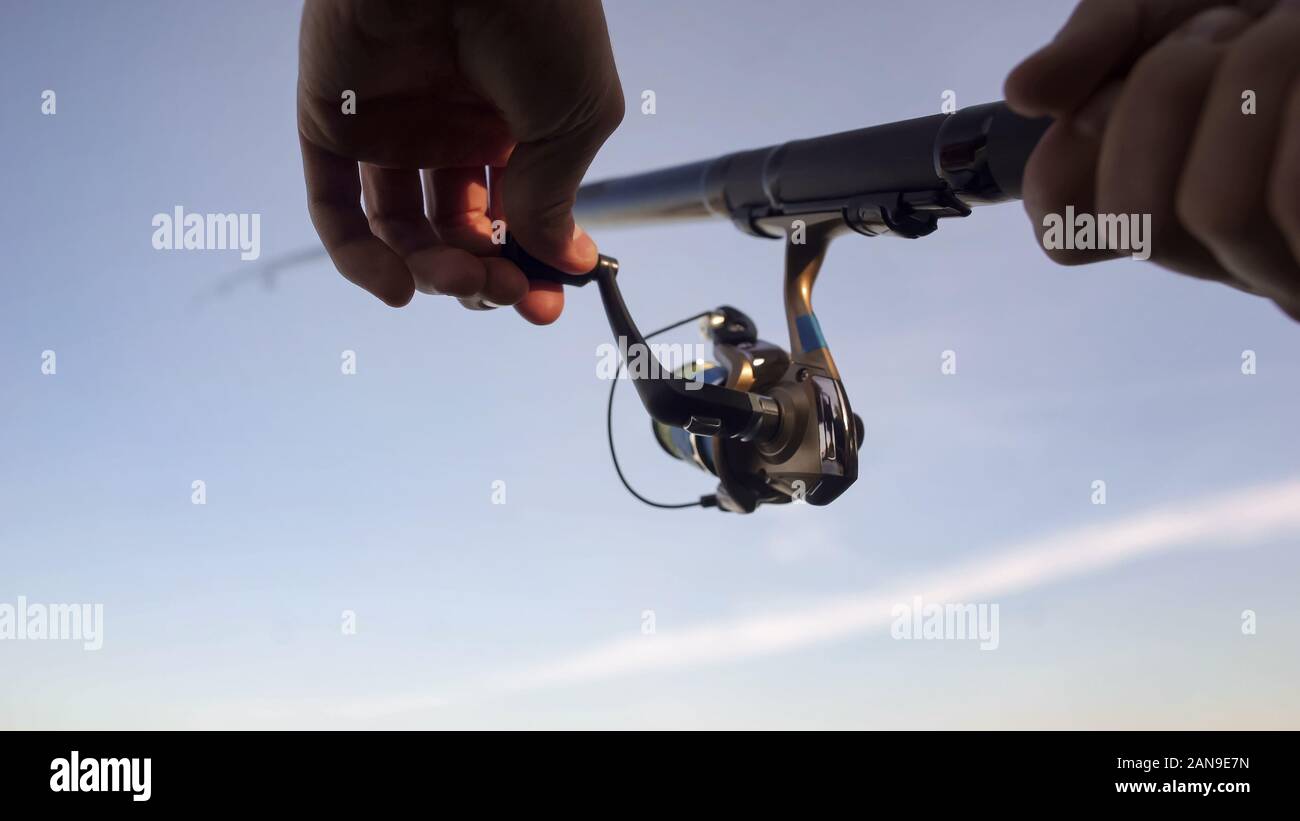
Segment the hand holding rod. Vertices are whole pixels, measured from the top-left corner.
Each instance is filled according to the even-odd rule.
[[[574,215],[586,226],[645,224],[711,217],[729,218],[748,232],[768,235],[753,224],[760,217],[841,210],[858,198],[884,194],[950,193],[967,206],[1020,198],[1024,166],[1051,119],[1024,119],[999,102],[967,107],[951,114],[940,114],[730,154],[715,159],[586,184],[579,191]]]

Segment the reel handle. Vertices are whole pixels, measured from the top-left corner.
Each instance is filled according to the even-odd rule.
[[[752,439],[765,439],[775,434],[780,420],[780,407],[769,397],[686,380],[678,377],[633,376],[632,382],[647,412],[660,422],[695,433]],[[570,275],[536,259],[509,237],[501,255],[517,264],[530,279],[581,287],[592,281],[597,281],[609,325],[626,358],[628,351],[653,356],[631,316],[619,290],[616,277],[620,265],[616,259],[601,254],[595,267],[584,275]]]
[[[555,268],[535,258],[516,242],[513,235],[508,235],[507,240],[502,250],[502,257],[516,264],[530,280],[551,282],[565,286],[582,287],[596,280],[605,273],[616,277],[619,264],[615,258],[601,254],[594,268],[583,274],[571,274]]]

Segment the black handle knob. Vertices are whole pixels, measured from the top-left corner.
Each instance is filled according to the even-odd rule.
[[[612,276],[617,274],[619,264],[616,259],[600,254],[595,267],[589,272],[582,274],[571,274],[555,268],[537,259],[530,254],[509,235],[502,251],[502,257],[516,264],[530,280],[546,281],[568,286],[581,287],[597,279],[600,275],[607,273]]]

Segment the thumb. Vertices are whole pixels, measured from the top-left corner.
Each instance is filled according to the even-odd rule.
[[[596,265],[596,245],[576,226],[572,213],[578,187],[595,154],[624,118],[624,102],[600,0],[500,0],[496,3],[463,5],[457,24],[462,69],[499,110],[517,143],[504,175],[502,203],[510,232],[535,257],[561,270],[584,273]]]
[[[596,122],[583,131],[533,142],[520,143],[511,155],[504,181],[502,203],[509,229],[523,247],[539,259],[560,269],[575,273],[586,273],[597,263],[597,246],[575,220],[572,213],[578,187],[596,152],[617,123],[616,119],[612,122]],[[617,112],[621,120],[622,108],[621,103]]]

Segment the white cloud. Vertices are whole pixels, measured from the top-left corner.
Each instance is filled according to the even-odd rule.
[[[513,690],[577,683],[648,671],[687,668],[773,654],[882,627],[890,622],[892,605],[919,595],[929,601],[986,601],[1111,567],[1157,553],[1200,547],[1236,548],[1279,534],[1300,532],[1300,479],[1205,498],[1025,542],[934,575],[801,608],[695,626],[691,628],[614,641],[496,680],[500,688]]]
[[[570,685],[644,672],[692,668],[771,655],[872,630],[884,630],[892,620],[891,607],[918,595],[932,602],[969,602],[988,601],[1164,553],[1201,548],[1237,548],[1281,535],[1300,534],[1300,478],[1163,507],[1108,523],[1078,528],[1015,545],[933,575],[898,582],[873,590],[758,616],[730,619],[604,643],[555,661],[479,681],[469,680],[439,696],[418,693],[218,705],[223,720],[253,726],[309,724],[322,718],[371,724],[378,720],[441,710],[498,692]],[[212,726],[215,714],[207,712],[196,726]]]

